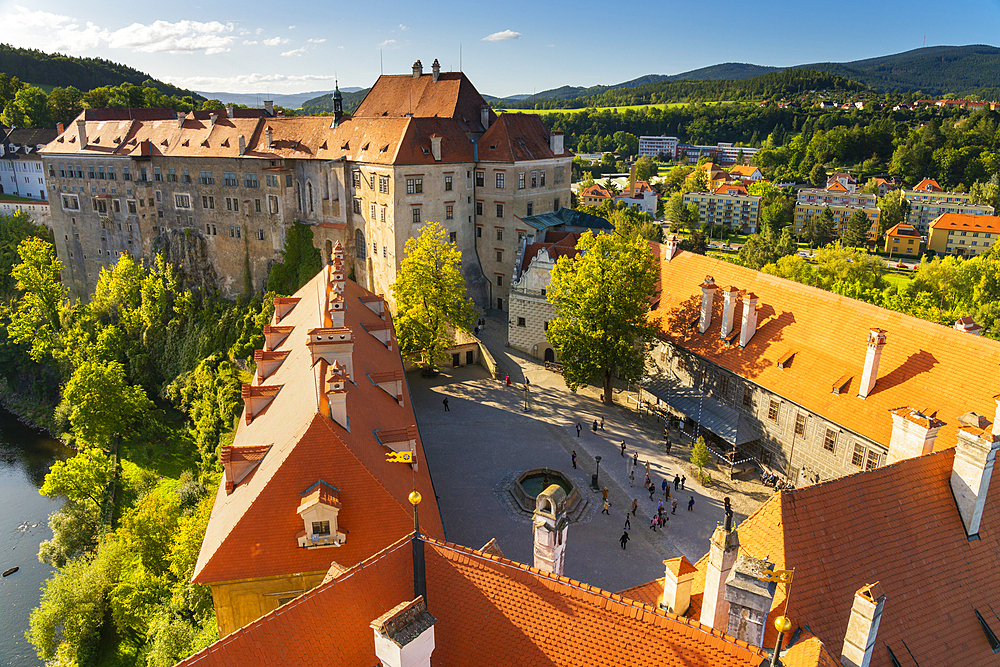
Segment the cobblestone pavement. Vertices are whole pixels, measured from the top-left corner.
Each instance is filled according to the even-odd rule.
[[[691,446],[675,443],[670,456],[664,453],[662,424],[617,405],[606,407],[597,401],[597,388],[584,388],[575,394],[567,390],[561,376],[499,344],[505,322],[490,318],[483,337],[497,360],[511,376],[513,387],[492,379],[481,366],[442,370],[442,375],[428,380],[413,372],[407,376],[448,539],[477,549],[494,537],[507,557],[532,564],[531,529],[520,511],[503,497],[503,489],[519,471],[548,466],[568,476],[590,502],[579,522],[571,524],[567,538],[566,575],[615,592],[663,576],[662,560],[683,554],[694,562],[707,552],[709,535],[723,518],[722,495],[731,494],[737,522],[766,499],[771,490],[756,483],[723,483],[717,470],[711,488],[700,486],[687,459]],[[656,511],[662,479],[686,474],[686,490],[670,491],[680,504],[664,530],[650,531],[650,518]],[[612,506],[610,515],[601,514],[601,494],[590,490],[591,475],[597,471],[596,456],[601,456],[600,487],[608,486]],[[618,543],[632,499],[638,500],[638,514],[631,518],[630,541],[624,553]],[[657,491],[652,501],[642,485],[647,459]],[[530,380],[530,412],[524,412],[524,378]],[[632,455],[638,453],[634,487],[629,482]],[[592,431],[592,423],[605,417],[604,430]],[[578,469],[572,468],[570,451],[578,454]],[[443,412],[442,399],[448,395],[451,412]],[[625,439],[628,458],[621,457],[620,442]],[[626,401],[627,392],[616,393],[615,401]],[[694,511],[687,511],[687,501],[694,497]],[[670,440],[677,443],[680,435],[674,432]],[[577,437],[578,421],[584,429]]]

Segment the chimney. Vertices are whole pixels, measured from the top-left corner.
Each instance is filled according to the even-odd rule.
[[[727,627],[728,603],[724,598],[725,583],[736,560],[740,548],[737,530],[727,533],[722,526],[718,526],[711,539],[708,564],[701,613],[701,623],[719,631]]]
[[[415,61],[412,67],[412,74],[414,78],[419,78],[422,74],[422,64],[419,59]]]
[[[437,82],[440,76],[440,65],[438,59],[435,58],[432,64],[432,81]]]
[[[534,566],[539,569],[559,576],[563,576],[568,522],[566,507],[566,491],[556,484],[551,484],[536,497],[536,505],[533,515],[533,544]]]
[[[723,301],[723,306],[722,321],[720,333],[720,338],[725,339],[733,330],[736,300],[739,291],[733,286],[729,286],[722,289]]]
[[[269,149],[271,149],[273,144],[273,132],[271,127],[267,126],[265,130],[266,146]]]
[[[635,180],[636,180],[637,168],[635,164],[632,164],[629,174],[629,179],[628,198],[634,198]]]
[[[886,596],[882,593],[878,582],[861,588],[855,594],[842,652],[841,663],[844,667],[868,667],[872,656]]]
[[[225,106],[227,118],[232,119],[234,116],[234,106],[231,104]]]
[[[484,131],[488,130],[490,122],[490,108],[488,104],[483,104],[481,107],[481,123],[483,127]]]
[[[886,331],[876,328],[872,328],[869,333],[867,350],[865,364],[862,378],[859,390],[858,396],[862,398],[867,398],[870,394],[876,385],[878,369],[883,347],[886,345]]]
[[[176,116],[177,124],[178,129],[182,129],[184,124],[185,118],[185,114],[181,112],[177,112]]]
[[[699,330],[699,334],[704,334],[711,325],[715,291],[717,287],[712,276],[706,276],[704,283],[700,286],[702,291],[702,297]]]
[[[439,162],[442,160],[441,151],[441,145],[442,139],[441,135],[435,134],[430,137],[431,143],[431,150],[434,161]]]
[[[331,365],[337,363],[344,367],[348,378],[355,382],[353,370],[353,350],[354,342],[351,328],[315,328],[307,332],[308,339],[307,344],[311,354],[311,363],[315,364],[321,358],[326,360]]]
[[[61,122],[57,122],[56,126],[57,132],[59,135],[63,134],[65,130],[65,125]]]
[[[758,298],[754,293],[750,292],[743,297],[743,311],[739,345],[741,349],[745,348],[755,334],[757,322],[757,304]]]
[[[773,571],[773,563],[763,560],[740,554],[735,566],[726,580],[724,597],[728,604],[728,624],[726,633],[759,648],[763,648],[764,631],[776,588],[776,583],[760,580]]]
[[[675,236],[670,236],[665,239],[664,244],[665,249],[664,256],[665,261],[669,262],[677,252],[678,248],[678,243]]]
[[[374,629],[375,654],[383,667],[430,667],[430,660],[435,646],[434,625],[437,621],[427,610],[424,596],[419,596],[412,601],[401,603],[372,622],[370,626]]]
[[[85,148],[87,144],[87,140],[86,121],[82,119],[76,121],[77,128],[78,134],[78,138],[79,144],[81,149]]]
[[[244,135],[239,135],[238,140],[239,155],[242,156],[246,153],[246,140]]]
[[[214,111],[210,112],[210,126],[214,128],[214,126],[218,120],[220,115],[218,111]]]
[[[660,603],[660,608],[683,617],[690,606],[690,596],[693,579],[697,570],[685,556],[662,561],[665,566],[664,591]]]
[[[951,480],[951,486],[969,541],[979,539],[978,534],[998,449],[1000,449],[1000,427],[994,422],[992,430],[987,428],[991,425],[987,419],[970,411],[960,417]],[[998,416],[1000,416],[1000,397],[994,397],[998,404]]]
[[[330,418],[349,432],[349,424],[346,407],[347,389],[347,380],[343,366],[336,362],[331,364],[327,382],[326,394],[328,402]]]
[[[550,150],[555,155],[562,155],[564,152],[564,133],[559,131],[555,131],[550,134]]]
[[[274,116],[274,102],[270,100],[266,100],[263,102],[265,111],[268,116]]]
[[[923,455],[931,452],[938,433],[944,423],[932,416],[928,417],[919,411],[908,407],[904,407],[890,411],[893,424],[887,459],[887,464]]]

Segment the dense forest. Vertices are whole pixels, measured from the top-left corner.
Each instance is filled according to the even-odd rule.
[[[304,101],[301,107],[302,113],[318,115],[324,112],[333,112],[334,108],[333,101],[333,93],[330,93]],[[367,94],[371,88],[367,88],[359,91],[342,93],[342,105],[344,113],[351,113],[356,109]]]

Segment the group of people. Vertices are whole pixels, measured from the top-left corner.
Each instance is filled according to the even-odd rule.
[[[767,486],[772,486],[778,490],[789,488],[793,488],[792,485],[788,484],[783,480],[781,480],[776,474],[765,471],[761,474],[760,478],[763,484]]]

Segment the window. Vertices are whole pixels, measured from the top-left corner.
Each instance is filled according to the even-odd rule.
[[[504,205],[501,203],[497,203],[496,206],[496,217],[499,218],[503,218],[504,210]]]
[[[353,198],[353,206],[352,206],[354,214],[361,214],[361,198]]]
[[[314,212],[313,191],[311,182],[307,182],[307,195],[309,211],[310,213]]]
[[[525,189],[525,176],[526,176],[525,172],[518,172],[518,189]]]
[[[376,203],[372,202],[370,205],[370,220],[374,222],[376,218]]]
[[[833,430],[828,428],[826,431],[824,441],[824,449],[831,452],[835,452],[836,447],[837,433]]]
[[[476,230],[476,234],[477,238],[481,238],[482,236],[482,227],[478,226],[477,226]]]
[[[532,170],[531,175],[531,179],[530,183],[532,188],[537,187],[537,172]]]
[[[554,211],[558,211],[560,207],[560,200],[558,197],[554,199],[553,210]]]
[[[263,228],[258,228],[256,236],[257,240],[262,241],[263,241],[265,237],[265,233]]]
[[[93,198],[93,206],[94,210],[100,213],[107,213],[107,200],[100,198]]]
[[[79,210],[79,202],[77,197],[72,195],[62,195],[62,205],[63,209],[70,210]]]
[[[182,171],[182,176],[181,180],[185,183],[191,183],[191,178],[188,169],[184,168]],[[109,172],[109,178],[113,180],[113,174]]]
[[[254,200],[255,206],[255,211],[256,213],[260,213],[262,212],[262,208],[261,201],[258,197]]]
[[[860,467],[863,465],[865,458],[866,450],[864,446],[856,443],[854,446],[851,462],[853,466]]]
[[[481,202],[476,202],[476,215],[480,216],[484,215],[483,210],[483,203]]]
[[[475,183],[476,187],[484,187],[485,177],[485,171],[475,171]]]
[[[384,223],[386,220],[386,209],[387,209],[386,205],[381,205],[379,215],[380,222]]]
[[[728,398],[729,382],[729,377],[724,374],[720,374],[720,393],[723,398]]]
[[[498,274],[496,277],[496,285],[498,286],[502,286],[503,284],[503,276]]]
[[[525,318],[521,317],[517,317],[517,326],[521,327],[525,327],[526,326],[526,322]]]
[[[229,233],[230,238],[235,238],[235,227],[231,225],[229,228],[230,234]]]
[[[120,200],[114,199],[116,200],[112,200],[112,204],[114,212],[116,213],[120,213],[121,211],[120,204]]]
[[[779,406],[778,402],[772,399],[769,401],[768,414],[768,419],[774,422],[777,422]]]
[[[352,173],[352,183],[354,188],[361,188],[361,175],[360,170],[354,170]]]
[[[496,238],[499,242],[503,240],[503,229],[499,228],[497,229],[496,230]]]
[[[137,213],[137,208],[135,200],[127,200],[126,204],[128,213],[133,215]]]
[[[229,186],[237,186],[238,182],[235,172],[224,172],[224,177],[223,181],[224,185]]]
[[[445,187],[445,191],[451,191],[453,188],[453,180],[452,176],[448,175],[449,176],[445,176],[444,181]]]
[[[168,170],[168,174],[167,181],[170,182],[175,182],[177,181],[177,177],[174,168],[169,168]]]
[[[208,209],[214,209],[215,207],[214,196],[202,196],[203,204],[203,208]]]
[[[796,435],[804,435],[805,415],[799,414],[796,417],[796,419],[794,431]]]
[[[124,166],[126,167],[123,167],[123,180],[126,181],[132,181],[130,171],[128,166]]]
[[[112,167],[108,166],[107,176],[108,180],[112,180],[112,181],[116,180],[116,177]]]
[[[182,209],[190,209],[190,196],[186,194],[175,194],[175,208]]]
[[[385,244],[383,244],[383,257],[384,259],[387,258],[387,245]]]
[[[162,177],[160,168],[158,167],[154,167],[154,181],[162,181]],[[91,172],[91,177],[93,177],[93,175]]]
[[[268,195],[268,206],[270,214],[278,214],[278,198],[273,195]]]
[[[455,231],[449,233],[449,242],[452,244],[456,244],[457,240],[457,232],[453,232]]]
[[[497,250],[496,253],[496,260],[499,264],[503,262],[503,251],[501,250]]]
[[[422,193],[422,178],[406,178],[406,194],[417,194]]]
[[[453,209],[454,209],[453,205],[449,205],[451,204],[445,206],[446,212],[446,219],[450,220],[454,217],[453,213],[454,213]]]
[[[259,182],[257,174],[253,173],[245,173],[244,182],[244,186],[250,188],[259,188]]]
[[[389,194],[389,177],[380,175],[379,178],[379,193]]]
[[[542,170],[539,175],[539,186],[543,188],[546,184],[546,171]]]
[[[366,245],[364,233],[361,229],[355,229],[355,246],[356,258],[361,259],[366,259]]]
[[[526,211],[526,215],[530,217],[531,216],[533,215],[533,202],[528,202],[527,204]]]
[[[744,390],[742,403],[744,407],[752,407],[752,389],[749,387],[745,387]]]
[[[504,180],[505,174],[502,172],[497,172],[495,177],[496,181],[496,189],[504,189]]]
[[[543,324],[543,330],[547,332],[549,321],[544,321]]]
[[[420,224],[421,220],[421,215],[420,208],[412,208],[412,220],[413,224]]]
[[[277,176],[269,174],[265,174],[265,180],[266,186],[271,187],[277,187]]]
[[[865,468],[867,470],[871,470],[878,467],[880,461],[881,455],[877,452],[873,450],[869,450],[868,453],[867,460]]]

